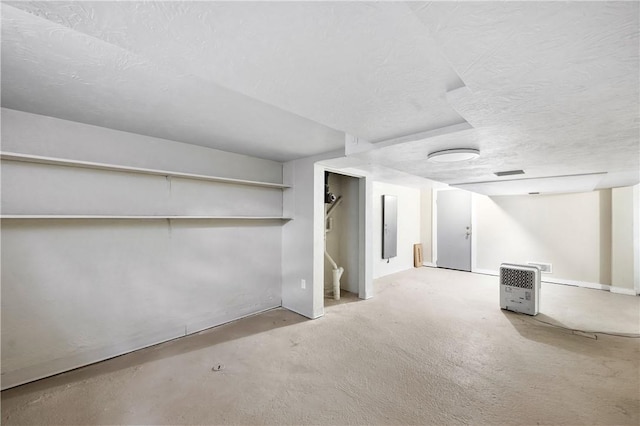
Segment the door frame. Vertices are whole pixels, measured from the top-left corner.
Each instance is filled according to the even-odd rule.
[[[437,253],[437,243],[438,239],[437,230],[437,194],[441,191],[465,191],[461,189],[449,187],[442,188],[432,188],[432,263],[434,267],[437,267],[437,262],[438,258]],[[476,210],[476,194],[470,191],[471,197],[471,272],[477,272],[477,242],[476,233],[477,229]]]
[[[373,190],[371,177],[364,173],[354,172],[323,165],[321,161],[314,165],[315,180],[314,209],[314,233],[316,245],[314,252],[314,295],[318,300],[318,305],[322,305],[322,315],[324,315],[324,241],[325,219],[324,188],[324,172],[328,172],[358,179],[359,212],[358,217],[359,260],[358,277],[358,298],[363,299],[373,298],[373,232]]]

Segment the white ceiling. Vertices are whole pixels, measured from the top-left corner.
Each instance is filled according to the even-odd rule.
[[[351,155],[340,164],[372,170],[393,170],[451,184],[500,181],[493,172],[523,168],[526,179],[604,173],[595,188],[630,185],[640,181],[639,3],[633,2],[115,2],[7,2],[2,4],[2,106],[10,108],[282,161],[344,148],[344,132],[374,143],[371,150]],[[481,158],[460,164],[432,164],[424,161],[432,150],[459,147],[479,148]],[[430,137],[404,138],[400,144],[388,140],[450,126],[458,130]]]

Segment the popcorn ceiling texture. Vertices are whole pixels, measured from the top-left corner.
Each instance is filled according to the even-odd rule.
[[[472,130],[356,155],[352,164],[370,167],[374,164],[449,183],[494,180],[493,172],[513,168],[524,169],[529,177],[608,172],[600,187],[636,184],[640,179],[639,110],[639,4],[635,2],[407,2],[254,2],[11,2],[2,4],[2,98],[6,107],[283,161],[343,148],[343,132],[374,142],[469,121]],[[481,158],[463,165],[425,165],[424,159],[431,150],[464,146],[480,148]]]

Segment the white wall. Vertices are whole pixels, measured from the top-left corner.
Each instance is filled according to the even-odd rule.
[[[497,271],[501,262],[516,262],[539,261],[553,264],[553,274],[543,274],[543,279],[559,279],[587,284],[610,284],[611,268],[611,189],[585,193],[549,195],[488,197],[474,194],[474,204],[476,219],[474,234],[476,249],[476,271]]]
[[[190,333],[260,311],[281,305],[282,222],[278,220],[257,221],[220,220],[8,219],[2,220],[2,387],[8,387]],[[282,190],[118,172],[6,161],[2,162],[2,214],[214,215],[280,216],[282,212]],[[279,163],[41,116],[2,109],[2,147],[4,151],[246,179],[282,182],[282,167]]]
[[[285,163],[283,168],[284,182],[293,187],[284,191],[283,198],[283,212],[285,216],[293,217],[293,220],[283,225],[282,267],[282,306],[309,318],[316,318],[324,315],[323,288],[323,283],[321,279],[314,287],[314,253],[319,249],[323,251],[324,242],[322,229],[316,232],[315,227],[314,206],[314,198],[321,197],[324,188],[322,172],[314,170],[315,159],[311,158],[306,158]],[[320,174],[322,188],[318,189],[314,186],[319,177],[315,174]],[[322,225],[323,218],[319,221]]]
[[[420,216],[420,230],[421,228],[420,240],[423,250],[423,264],[431,266],[435,264],[433,257],[432,242],[433,234],[432,230],[433,224],[433,188],[421,188],[420,193],[421,206],[420,207],[421,211]]]
[[[135,167],[229,177],[234,178],[282,183],[282,167],[280,163],[193,145],[98,127],[55,118],[2,108],[2,150],[5,151],[93,162],[100,162]],[[240,161],[243,167],[237,167]]]
[[[421,242],[421,194],[419,189],[378,182],[373,182],[373,189],[373,277],[376,278],[414,267],[413,260],[413,245]],[[398,219],[398,235],[397,256],[390,259],[388,263],[386,259],[382,259],[382,195],[393,195],[397,197],[398,207],[397,215]]]
[[[635,293],[634,286],[634,208],[633,204],[634,194],[634,187],[612,188],[612,272],[611,283],[614,288],[624,289]]]
[[[321,162],[342,156],[344,152],[332,152],[324,154],[291,161],[284,164],[284,182],[294,186],[283,193],[284,215],[295,218],[283,226],[282,283],[282,306],[310,318],[317,318],[324,315],[324,173],[329,168]],[[344,172],[358,178],[359,192],[358,208],[360,212],[359,229],[359,270],[358,295],[365,299],[373,296],[372,259],[372,182],[370,177],[355,171]],[[301,280],[305,280],[305,288],[302,288]]]

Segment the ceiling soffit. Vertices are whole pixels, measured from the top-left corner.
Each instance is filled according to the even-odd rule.
[[[3,4],[2,10],[2,102],[4,107],[141,134],[282,161],[337,149],[344,144],[344,135],[338,131],[223,87],[192,74],[182,73],[113,44]]]

